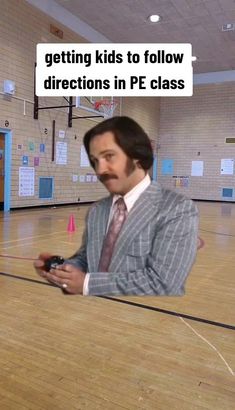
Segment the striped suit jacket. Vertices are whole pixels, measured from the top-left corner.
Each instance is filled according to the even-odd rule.
[[[184,291],[184,285],[195,258],[197,248],[198,214],[197,208],[191,200],[178,193],[163,188],[157,182],[152,182],[138,199],[129,213],[116,242],[108,272],[97,272],[103,242],[106,232],[110,209],[112,204],[112,196],[103,199],[93,205],[88,213],[81,248],[66,262],[74,264],[82,270],[90,273],[89,290],[89,295],[182,295]]]

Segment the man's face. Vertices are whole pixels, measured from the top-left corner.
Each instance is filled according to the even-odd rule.
[[[145,171],[137,165],[137,161],[129,158],[117,144],[112,132],[105,132],[94,137],[90,143],[90,158],[93,163],[97,175],[99,179],[105,186],[110,193],[124,195],[128,192],[143,179],[145,175]]]

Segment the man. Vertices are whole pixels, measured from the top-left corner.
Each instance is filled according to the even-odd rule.
[[[37,271],[41,276],[63,288],[67,292],[73,294],[96,295],[182,295],[184,291],[184,284],[195,258],[197,246],[198,214],[196,207],[191,200],[178,193],[162,188],[157,182],[152,182],[147,172],[153,164],[153,155],[150,142],[144,130],[133,120],[127,117],[113,117],[98,124],[86,133],[84,139],[84,144],[91,163],[99,179],[111,194],[93,205],[88,214],[82,244],[79,250],[61,266],[46,272],[44,268],[44,262],[52,255],[48,254],[41,254],[34,265]]]

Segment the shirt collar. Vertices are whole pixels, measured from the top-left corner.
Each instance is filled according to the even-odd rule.
[[[126,194],[125,194],[123,198],[127,208],[128,213],[130,211],[134,204],[142,193],[144,192],[146,188],[150,185],[151,181],[149,174],[145,174],[147,175],[130,191]],[[112,207],[116,201],[122,196],[120,195],[114,195],[113,198]]]

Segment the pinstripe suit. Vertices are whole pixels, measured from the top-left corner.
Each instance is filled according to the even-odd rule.
[[[197,246],[198,214],[196,207],[191,200],[175,192],[162,188],[158,183],[152,182],[147,189],[143,192],[130,211],[117,240],[109,269],[109,272],[97,272],[102,246],[106,231],[112,199],[112,195],[103,199],[91,207],[87,217],[86,226],[81,247],[75,255],[66,261],[75,265],[84,271],[90,273],[89,286],[89,295],[182,295],[184,291],[184,284],[195,258]]]

